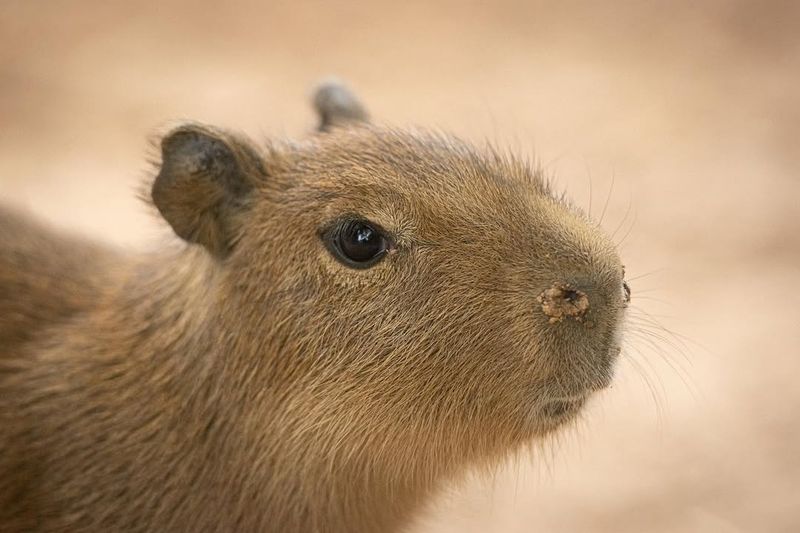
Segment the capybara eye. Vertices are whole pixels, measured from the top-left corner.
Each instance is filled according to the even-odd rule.
[[[345,220],[336,225],[330,236],[329,247],[334,255],[344,264],[352,268],[367,268],[376,264],[388,252],[388,240],[374,224],[363,220]]]

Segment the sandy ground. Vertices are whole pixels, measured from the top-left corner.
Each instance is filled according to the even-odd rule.
[[[134,197],[139,182],[146,174],[147,136],[184,117],[244,130],[253,136],[302,135],[314,122],[306,101],[311,82],[332,73],[351,81],[381,121],[442,127],[473,139],[490,138],[536,158],[620,241],[636,303],[617,385],[596,400],[581,424],[531,459],[516,462],[490,480],[476,479],[443,495],[414,532],[482,532],[799,531],[800,522],[800,182],[800,4],[712,0],[703,2],[624,2],[604,8],[568,2],[416,3],[160,2],[145,9],[139,2],[3,0],[0,4],[0,200],[25,207],[61,225],[124,245],[147,245],[166,237],[164,229]]]

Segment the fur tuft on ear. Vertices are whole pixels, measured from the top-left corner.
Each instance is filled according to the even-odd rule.
[[[200,244],[216,257],[223,258],[228,254],[233,244],[235,216],[263,169],[255,150],[247,143],[219,130],[198,124],[187,124],[172,130],[161,141],[162,162],[160,170],[153,184],[151,192],[153,203],[178,236],[189,242]]]
[[[340,127],[348,123],[369,122],[369,115],[366,109],[358,99],[345,85],[335,80],[330,80],[320,84],[315,90],[313,96],[313,105],[320,119],[318,131],[325,132],[334,127]]]

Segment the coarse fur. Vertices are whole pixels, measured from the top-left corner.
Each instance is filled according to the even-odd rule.
[[[445,135],[378,127],[362,122],[367,113],[323,114],[322,131],[298,142],[275,142],[260,148],[240,136],[197,124],[183,125],[163,138],[161,167],[152,187],[153,203],[186,245],[147,253],[116,251],[60,234],[8,209],[0,210],[0,529],[4,531],[99,531],[392,532],[402,527],[437,488],[471,467],[495,462],[572,419],[593,392],[608,385],[619,348],[618,332],[626,304],[622,267],[613,245],[582,213],[554,195],[535,168]],[[323,241],[326,229],[346,215],[369,220],[391,237],[393,248],[373,268],[352,269],[337,261]],[[556,284],[572,287],[587,299],[585,316],[553,321],[537,298]]]

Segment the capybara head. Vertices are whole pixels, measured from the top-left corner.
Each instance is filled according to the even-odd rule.
[[[396,478],[426,471],[431,478],[460,464],[496,457],[571,420],[592,393],[609,385],[620,344],[618,333],[629,295],[618,253],[607,237],[579,210],[554,193],[537,168],[490,148],[479,149],[449,135],[372,126],[358,102],[339,86],[325,86],[316,99],[322,121],[320,131],[298,142],[273,142],[262,148],[237,135],[194,123],[173,129],[162,141],[162,166],[151,191],[154,204],[180,237],[204,248],[215,268],[213,321],[228,339],[226,361],[217,378],[239,395],[249,434],[281,432],[281,447],[299,450],[297,467],[312,469],[324,464],[364,471],[391,470]]]

